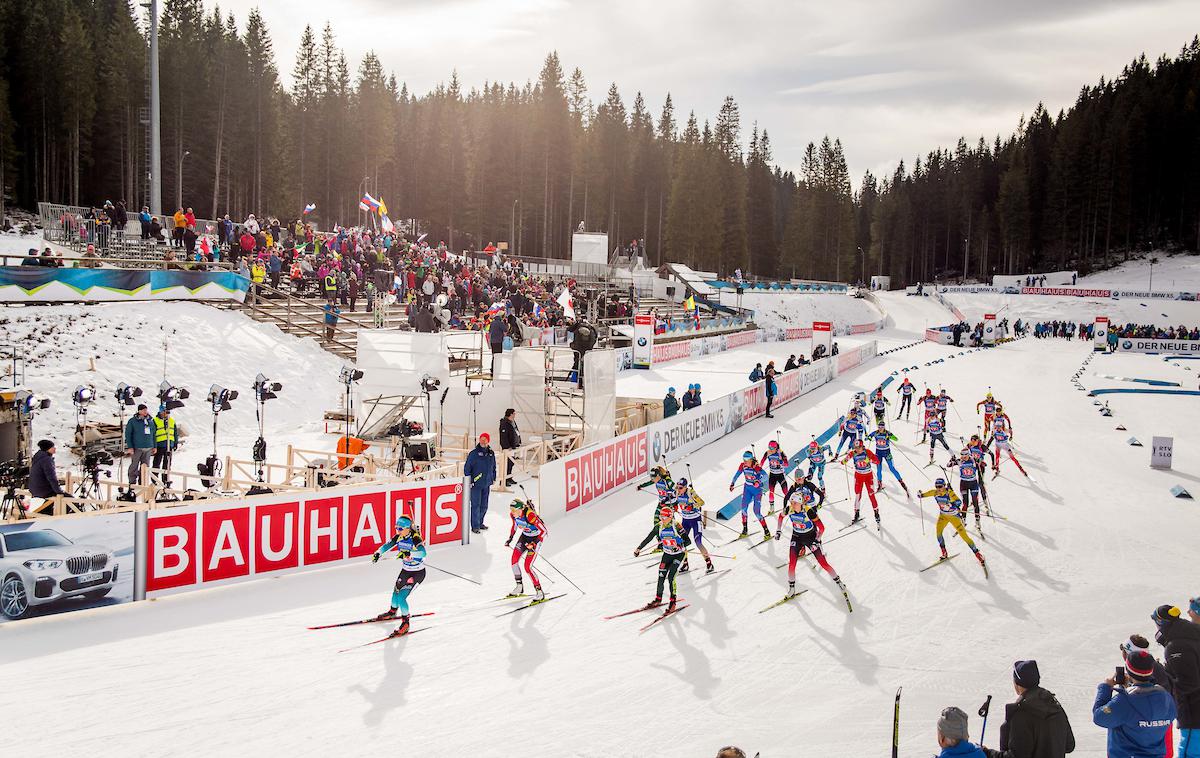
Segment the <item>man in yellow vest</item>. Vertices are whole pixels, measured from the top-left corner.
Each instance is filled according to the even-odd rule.
[[[253,285],[253,292],[256,300],[261,294],[261,286],[264,282],[266,274],[266,269],[261,260],[257,258],[251,266],[251,277]]]
[[[176,421],[170,417],[170,411],[165,404],[161,404],[154,421],[155,433],[155,451],[152,464],[153,468],[165,471],[170,469],[172,455],[178,444]],[[162,476],[163,485],[169,485],[169,481],[166,477]]]

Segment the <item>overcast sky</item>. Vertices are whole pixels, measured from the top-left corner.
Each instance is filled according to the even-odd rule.
[[[1053,113],[1072,104],[1081,86],[1119,74],[1123,65],[1143,51],[1152,60],[1164,53],[1173,55],[1200,30],[1200,2],[1193,0],[836,0],[819,2],[792,0],[501,0],[223,0],[222,10],[234,10],[243,26],[248,8],[259,5],[272,34],[280,70],[288,87],[297,43],[306,22],[318,32],[328,19],[355,72],[362,54],[375,49],[384,65],[415,92],[424,93],[457,69],[465,89],[493,80],[522,82],[536,78],[546,52],[557,49],[567,74],[577,65],[584,71],[593,101],[600,101],[615,80],[628,108],[640,89],[656,118],[668,90],[672,95],[681,127],[690,109],[702,120],[713,118],[725,94],[740,104],[745,144],[754,121],[770,132],[777,164],[796,171],[805,145],[827,134],[842,139],[856,186],[863,171],[888,174],[898,162],[966,137],[1007,135],[1040,99]]]

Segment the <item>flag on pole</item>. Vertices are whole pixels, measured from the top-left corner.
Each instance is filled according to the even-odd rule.
[[[305,215],[314,211],[315,211],[316,207],[315,203],[308,203],[305,207],[303,212]]]
[[[382,231],[389,234],[394,231],[394,224],[386,214],[381,214],[381,221],[380,223]]]
[[[573,305],[571,294],[569,289],[565,288],[557,300],[558,304],[563,308],[565,318],[575,319],[576,315]]]
[[[693,296],[689,295],[686,299],[683,304],[685,309],[692,312],[696,311],[696,304]]]
[[[381,197],[378,202],[378,212],[381,217],[388,215],[388,211],[385,203]]]
[[[368,193],[365,193],[360,201],[360,208],[366,211],[378,211],[382,204]]]

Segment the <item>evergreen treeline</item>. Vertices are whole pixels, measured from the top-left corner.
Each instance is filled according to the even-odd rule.
[[[1175,59],[1134,60],[1117,79],[1083,88],[1071,110],[1051,116],[1040,104],[1012,135],[936,150],[880,179],[868,173],[853,187],[841,142],[828,138],[807,147],[797,174],[774,166],[768,129],[744,125],[735,100],[727,97],[712,122],[676,112],[670,96],[653,107],[637,92],[629,103],[614,83],[594,102],[581,70],[566,71],[555,52],[548,55],[535,82],[483,84],[465,91],[456,74],[427,94],[413,94],[370,52],[352,69],[329,24],[319,33],[307,27],[299,43],[290,93],[280,84],[270,32],[256,10],[243,23],[197,0],[165,0],[160,31],[163,207],[173,212],[181,178],[184,203],[202,217],[253,212],[292,217],[313,201],[319,226],[357,222],[357,200],[364,189],[386,201],[393,220],[415,218],[431,238],[460,249],[508,239],[522,256],[567,257],[573,228],[608,231],[612,242],[644,238],[651,262],[681,261],[700,269],[845,280],[882,272],[900,283],[966,271],[970,274],[1089,266],[1140,247],[1177,245],[1196,249],[1200,228],[1200,41],[1194,39]],[[145,201],[146,25],[128,0],[0,0],[0,186],[23,207],[44,199],[83,205],[124,198],[133,212]]]

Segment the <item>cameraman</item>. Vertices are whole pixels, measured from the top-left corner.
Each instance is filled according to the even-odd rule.
[[[170,417],[170,411],[165,404],[161,404],[157,415],[154,420],[155,434],[155,447],[152,464],[154,468],[162,471],[161,480],[164,484],[170,484],[166,474],[170,467],[172,455],[178,445],[177,433],[175,420]]]
[[[1111,758],[1164,758],[1171,753],[1171,725],[1176,716],[1176,705],[1171,695],[1154,681],[1154,659],[1148,652],[1139,649],[1125,655],[1125,666],[1118,669],[1116,674],[1098,685],[1093,710],[1093,723],[1108,730],[1107,754]]]
[[[38,450],[32,458],[28,483],[28,488],[32,496],[45,499],[67,495],[59,482],[54,461],[56,447],[54,442],[44,438],[38,442]]]
[[[156,449],[156,424],[154,419],[150,416],[147,405],[139,403],[136,415],[130,418],[125,427],[124,433],[126,452],[131,458],[128,470],[128,480],[130,485],[139,484],[140,480],[141,467],[145,465],[150,466]]]

